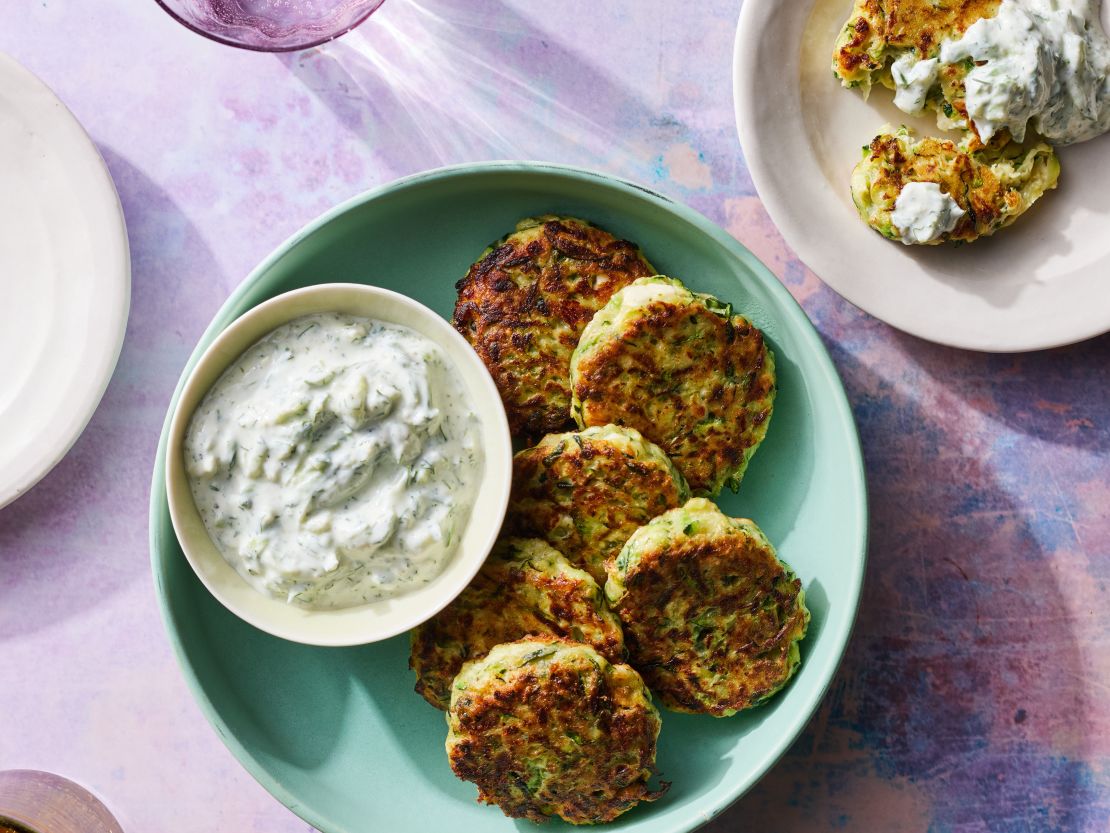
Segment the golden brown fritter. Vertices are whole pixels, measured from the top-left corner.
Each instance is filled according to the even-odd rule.
[[[452,769],[458,777],[478,784],[480,801],[498,805],[507,816],[541,822],[553,815],[575,824],[594,824],[613,820],[639,802],[656,800],[667,788],[653,789],[646,783],[653,773],[660,719],[641,677],[628,665],[612,664],[589,646],[547,638],[523,640],[495,647],[484,659],[467,664],[459,674],[448,714],[449,732],[446,747]]]
[[[458,296],[453,319],[456,327],[475,348],[491,372],[503,399],[514,436],[533,438],[570,427],[568,369],[569,359],[587,322],[617,290],[640,277],[656,273],[636,246],[580,219],[547,215],[520,221],[516,231],[491,246],[456,285]]]
[[[889,63],[895,58],[913,49],[923,59],[935,57],[942,40],[961,36],[972,23],[995,14],[1002,0],[857,0],[847,22],[837,39],[833,60],[833,70],[845,86],[869,88],[874,79],[890,86]]]
[[[450,702],[452,682],[465,662],[483,657],[494,646],[529,636],[550,635],[587,643],[612,662],[624,660],[623,634],[618,620],[608,608],[601,588],[588,573],[572,566],[560,553],[538,539],[508,539],[500,541],[477,576],[456,600],[430,620],[412,631],[410,665],[417,675],[416,691],[435,707],[446,710]]]
[[[624,625],[630,661],[667,708],[685,712],[704,712],[721,718],[761,703],[782,688],[800,664],[799,642],[806,633],[809,617],[799,579],[777,557],[771,544],[752,521],[725,517],[710,501],[698,498],[655,519],[632,536],[612,566],[605,592]]]
[[[886,237],[900,240],[901,234],[890,218],[904,185],[911,182],[932,182],[953,199],[965,213],[950,232],[933,242],[958,241],[968,242],[990,234],[1012,223],[1032,205],[1045,191],[1055,187],[1059,173],[1059,162],[1053,149],[1043,142],[1022,145],[1007,143],[1000,149],[969,151],[967,145],[929,137],[915,141],[906,129],[893,134],[879,134],[866,149],[852,176],[853,199],[862,219]]]
[[[515,534],[540,536],[559,549],[571,562],[588,571],[600,584],[606,581],[606,562],[617,555],[630,534],[655,516],[684,503],[690,494],[684,479],[662,450],[642,437],[637,430],[608,424],[570,433],[548,435],[537,446],[520,452],[514,458],[513,488],[507,522]]]
[[[758,328],[716,298],[691,292],[678,280],[663,277],[643,278],[617,293],[588,325],[571,360],[572,413],[580,426],[618,424],[634,428],[669,455],[695,494],[714,496],[726,485],[737,490],[749,460],[766,434],[776,392],[774,358]]]

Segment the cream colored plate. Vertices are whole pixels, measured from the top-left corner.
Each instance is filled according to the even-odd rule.
[[[894,108],[889,91],[877,88],[866,103],[856,91],[842,89],[830,70],[833,44],[852,7],[851,0],[745,0],[735,43],[734,76],[735,109],[740,139],[754,184],[773,221],[802,260],[834,290],[867,312],[900,329],[929,340],[958,347],[999,352],[1031,350],[1072,343],[1110,330],[1110,135],[1061,150],[1061,183],[1011,227],[990,238],[966,246],[910,247],[883,238],[859,220],[849,192],[849,175],[862,150],[884,124],[907,124],[922,131],[938,132],[932,119],[915,120]]]
[[[124,334],[130,300],[130,269],[126,231],[119,201],[104,162],[76,119],[42,82],[10,58],[0,53],[0,507],[11,501],[32,486],[57,463],[80,435],[100,400],[117,361]]]

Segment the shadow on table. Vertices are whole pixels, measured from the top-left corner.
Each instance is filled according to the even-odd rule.
[[[38,484],[0,513],[0,639],[37,631],[84,612],[135,581],[150,582],[146,521],[151,471],[161,423],[185,355],[175,356],[169,366],[158,365],[168,352],[155,348],[180,319],[180,296],[189,291],[188,276],[216,274],[219,267],[195,228],[160,187],[109,147],[99,147],[111,171],[126,216],[132,263],[132,301],[126,336],[114,376],[87,428],[63,460]]]
[[[1110,452],[1110,335],[1106,334],[1071,346],[1022,354],[993,354],[954,350],[902,333],[895,333],[904,350],[913,354],[915,361],[941,385],[949,388],[986,416],[1022,433],[1046,442],[1094,451]]]
[[[583,56],[567,50],[552,33],[542,30],[508,6],[493,3],[495,10],[466,10],[450,0],[393,0],[360,29],[319,50],[278,57],[348,128],[363,136],[394,171],[410,171],[428,167],[428,159],[442,165],[486,159],[507,158],[586,163],[624,171],[641,156],[614,125],[651,123],[657,118],[640,99]],[[563,37],[574,21],[554,21]]]
[[[851,355],[830,344],[854,405],[867,462],[871,499],[871,539],[868,575],[854,637],[827,699],[793,749],[754,790],[705,830],[770,829],[787,832],[823,829],[917,831],[932,823],[942,829],[1004,830],[1022,819],[1038,830],[1095,829],[1109,812],[1084,761],[1091,747],[1084,733],[1092,712],[1085,668],[1062,585],[1027,520],[1028,509],[1015,503],[992,477],[993,461],[964,452],[958,414],[927,413]],[[961,369],[976,361],[994,361],[938,349],[922,360],[938,372],[945,359]],[[1085,361],[1106,356],[1107,340],[1072,349]],[[1042,357],[1024,357],[1029,373],[1046,366]],[[1075,402],[1084,398],[1078,385],[1069,388]]]

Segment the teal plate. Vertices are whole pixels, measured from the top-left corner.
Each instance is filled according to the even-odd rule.
[[[222,307],[192,355],[182,379],[217,333],[250,307],[288,290],[320,282],[363,281],[407,294],[450,317],[456,281],[485,247],[525,216],[550,212],[582,216],[640,244],[657,269],[732,303],[765,331],[776,354],[780,389],[767,439],[753,459],[739,495],[726,494],[719,503],[727,514],[755,518],[802,580],[813,616],[800,670],[790,685],[767,705],[728,719],[664,712],[657,767],[673,787],[659,802],[634,808],[607,829],[680,833],[708,821],[752,786],[786,750],[814,712],[838,665],[854,622],[864,571],[866,543],[866,490],[857,435],[841,383],[813,327],[795,301],[764,266],[730,236],[692,210],[642,188],[594,173],[546,165],[498,163],[445,169],[415,176],[362,195],[332,210],[291,238],[253,272]],[[167,431],[164,427],[153,476],[150,523],[153,573],[166,627],[188,682],[208,719],[237,758],[275,797],[324,833],[397,833],[446,829],[478,833],[532,828],[475,802],[476,789],[453,776],[444,753],[445,717],[413,692],[406,636],[358,648],[314,648],[267,636],[227,612],[198,582],[179,548],[168,515],[164,479]]]

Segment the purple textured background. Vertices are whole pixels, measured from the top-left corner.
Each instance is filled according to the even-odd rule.
[[[872,544],[868,581],[855,638],[830,694],[801,740],[761,784],[708,829],[780,831],[1105,831],[1110,828],[1110,631],[1103,603],[1110,563],[1110,337],[1061,350],[1015,357],[962,353],[903,336],[837,298],[797,261],[766,218],[744,167],[733,124],[730,79],[737,0],[598,2],[592,0],[389,0],[362,30],[335,44],[297,55],[267,56],[221,48],[192,35],[145,0],[5,0],[0,45],[53,87],[86,126],[112,169],[127,216],[134,268],[133,311],[118,371],[89,428],[63,463],[29,494],[0,512],[0,767],[39,767],[74,777],[102,794],[132,831],[303,831],[307,826],[263,792],[226,751],[194,705],[171,655],[154,600],[147,551],[147,498],[156,440],[172,388],[190,350],[225,296],[268,251],[320,211],[364,189],[430,166],[489,158],[532,158],[594,167],[643,182],[705,212],[766,261],[814,319],[844,378],[862,434],[872,494]]]

